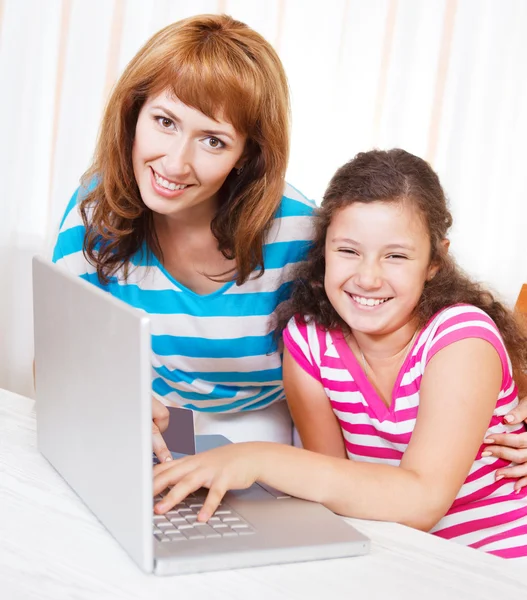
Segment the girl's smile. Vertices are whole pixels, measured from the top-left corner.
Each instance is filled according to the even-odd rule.
[[[379,307],[391,299],[390,297],[386,298],[379,298],[367,297],[348,293],[352,300],[356,303],[361,307],[365,309],[371,309]]]

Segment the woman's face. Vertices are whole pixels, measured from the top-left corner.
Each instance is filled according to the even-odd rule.
[[[214,120],[199,111],[184,104],[176,97],[165,91],[156,96],[148,98],[139,113],[132,153],[133,169],[143,202],[155,213],[167,217],[185,218],[200,215],[212,218],[216,211],[217,203],[217,193],[233,169],[242,166],[246,136],[239,133],[219,114]]]

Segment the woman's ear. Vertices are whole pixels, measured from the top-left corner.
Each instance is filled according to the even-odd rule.
[[[428,270],[427,281],[429,281],[433,279],[437,273],[440,267],[439,261],[434,260],[430,265]],[[443,255],[446,255],[448,252],[450,244],[449,240],[445,238],[441,242],[441,248],[440,250]]]

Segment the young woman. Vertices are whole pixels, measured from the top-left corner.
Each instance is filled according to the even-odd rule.
[[[185,405],[196,411],[196,431],[222,433],[233,440],[260,439],[292,443],[292,426],[282,382],[281,351],[268,323],[278,303],[290,295],[291,268],[304,259],[312,237],[312,203],[284,181],[289,149],[289,101],[287,81],[281,62],[270,44],[249,27],[226,16],[202,15],[172,24],[153,36],[132,60],[117,83],[106,108],[93,164],[70,202],[61,225],[52,260],[130,304],[151,314],[153,363],[153,390],[165,404]],[[161,461],[170,457],[157,428],[165,428],[169,418],[163,404],[154,399],[154,447]]]
[[[256,443],[237,444],[156,467],[154,493],[173,487],[155,507],[162,513],[200,486],[211,488],[199,518],[208,519],[227,489],[249,487],[256,479],[296,496],[320,502],[341,515],[395,521],[505,557],[527,556],[527,489],[507,478],[508,462],[488,454],[484,441],[501,434],[522,435],[525,425],[508,425],[503,418],[519,401],[514,375],[527,369],[527,337],[510,312],[488,292],[462,274],[449,255],[447,233],[452,221],[440,182],[428,163],[402,150],[364,152],[336,172],[325,195],[317,225],[314,244],[289,303],[281,311],[285,324],[284,382],[289,405],[304,446],[316,452],[276,444]]]

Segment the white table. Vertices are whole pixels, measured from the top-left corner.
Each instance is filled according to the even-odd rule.
[[[34,401],[0,389],[0,599],[5,600],[36,598],[40,600],[85,599],[122,599],[175,600],[197,598],[234,600],[275,599],[291,600],[352,598],[357,600],[376,599],[447,599],[502,600],[527,598],[527,561],[506,561],[397,524],[355,520],[349,521],[372,539],[370,555],[361,557],[162,578],[143,574],[36,449]]]

